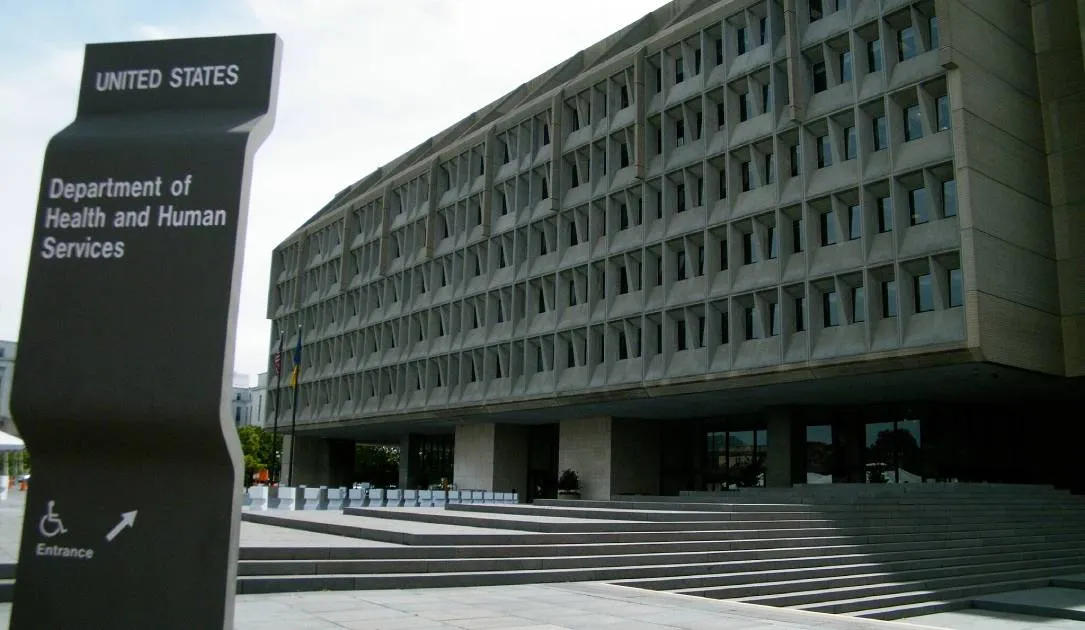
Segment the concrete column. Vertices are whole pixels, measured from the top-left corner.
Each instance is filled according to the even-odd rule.
[[[580,482],[582,498],[594,500],[609,500],[612,493],[611,484],[612,462],[612,419],[608,417],[564,420],[560,421],[558,461],[559,473],[567,469],[572,469],[577,472]]]
[[[410,461],[411,435],[405,434],[400,437],[400,452],[398,476],[398,482],[397,484],[399,488],[405,488],[412,487],[409,485],[410,475]]]
[[[344,440],[285,435],[283,441],[282,484],[290,486],[306,485],[311,486],[332,486],[349,485],[352,480],[354,456],[354,441]],[[290,479],[291,463],[291,451],[293,451],[293,477]]]
[[[770,409],[766,412],[768,445],[766,468],[766,487],[790,487],[795,483],[805,483],[805,428],[800,418],[796,418],[790,408],[779,407]]]
[[[514,489],[522,494],[527,486],[528,460],[528,428],[524,426],[488,423],[458,425],[455,434],[454,483],[461,489],[472,489],[511,493]]]

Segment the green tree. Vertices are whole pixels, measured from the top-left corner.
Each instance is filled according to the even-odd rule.
[[[251,484],[252,475],[262,469],[270,470],[273,460],[273,454],[281,449],[282,435],[277,436],[256,426],[244,426],[238,428],[238,436],[241,443],[245,468],[245,485]]]
[[[379,487],[387,487],[391,485],[398,485],[400,453],[399,447],[393,446],[366,444],[356,444],[354,469],[356,479],[374,484]]]

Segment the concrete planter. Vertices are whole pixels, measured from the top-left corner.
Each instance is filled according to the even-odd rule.
[[[557,494],[557,499],[568,500],[578,500],[581,498],[581,494],[579,490],[559,490]]]

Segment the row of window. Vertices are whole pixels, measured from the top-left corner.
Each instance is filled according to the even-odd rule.
[[[729,344],[734,333],[747,341],[779,336],[786,328],[796,333],[809,330],[810,322],[805,291],[801,286],[782,288],[778,299],[747,295],[733,299],[731,308],[724,302],[650,313],[640,317],[612,321],[608,324],[565,330],[552,335],[536,336],[513,342],[523,349],[536,372],[552,371],[559,363],[568,368],[602,363],[608,358],[618,361],[643,357],[646,352],[656,355],[664,354],[666,348],[676,352]],[[847,286],[843,280],[815,293],[820,301],[818,327],[825,329],[866,322],[869,314],[876,318],[889,319],[897,317],[900,306],[896,278],[876,280],[876,303],[868,305],[867,286]],[[919,314],[942,308],[955,308],[964,305],[961,269],[937,266],[942,279],[936,282],[933,269],[909,276],[911,284],[911,312]],[[396,348],[397,333],[395,324],[385,324],[377,328],[366,329],[338,346],[333,342],[322,342],[321,350],[306,352],[306,372],[323,363],[334,364],[338,358],[346,361]],[[492,378],[507,378],[511,373],[506,345],[501,360],[492,362]],[[465,372],[466,382],[476,382],[480,376],[479,364]],[[731,324],[731,313],[742,318],[736,330]],[[465,355],[480,355],[482,348],[463,350]],[[435,375],[435,387],[443,386],[443,377]],[[939,289],[944,296],[936,306],[935,293]],[[884,277],[884,272],[874,271],[872,277]],[[563,350],[562,356],[554,357],[555,350]],[[445,336],[443,323],[438,338]],[[784,308],[790,309],[785,323]],[[445,354],[430,359],[453,356]]]

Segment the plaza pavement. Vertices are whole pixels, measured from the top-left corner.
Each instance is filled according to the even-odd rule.
[[[236,596],[235,630],[427,630],[439,629],[586,630],[601,628],[609,630],[831,630],[918,630],[922,628],[958,628],[962,630],[1024,630],[1031,627],[1046,630],[1085,630],[1085,622],[1048,619],[1035,626],[1036,618],[981,611],[936,614],[909,623],[876,621],[650,591],[602,583],[601,582],[430,589],[317,592]],[[242,522],[241,546],[393,546],[385,543]],[[16,562],[21,529],[24,493],[11,491],[7,500],[0,502],[0,562]],[[11,603],[0,603],[0,630],[7,630]],[[917,625],[937,621],[937,625]]]

